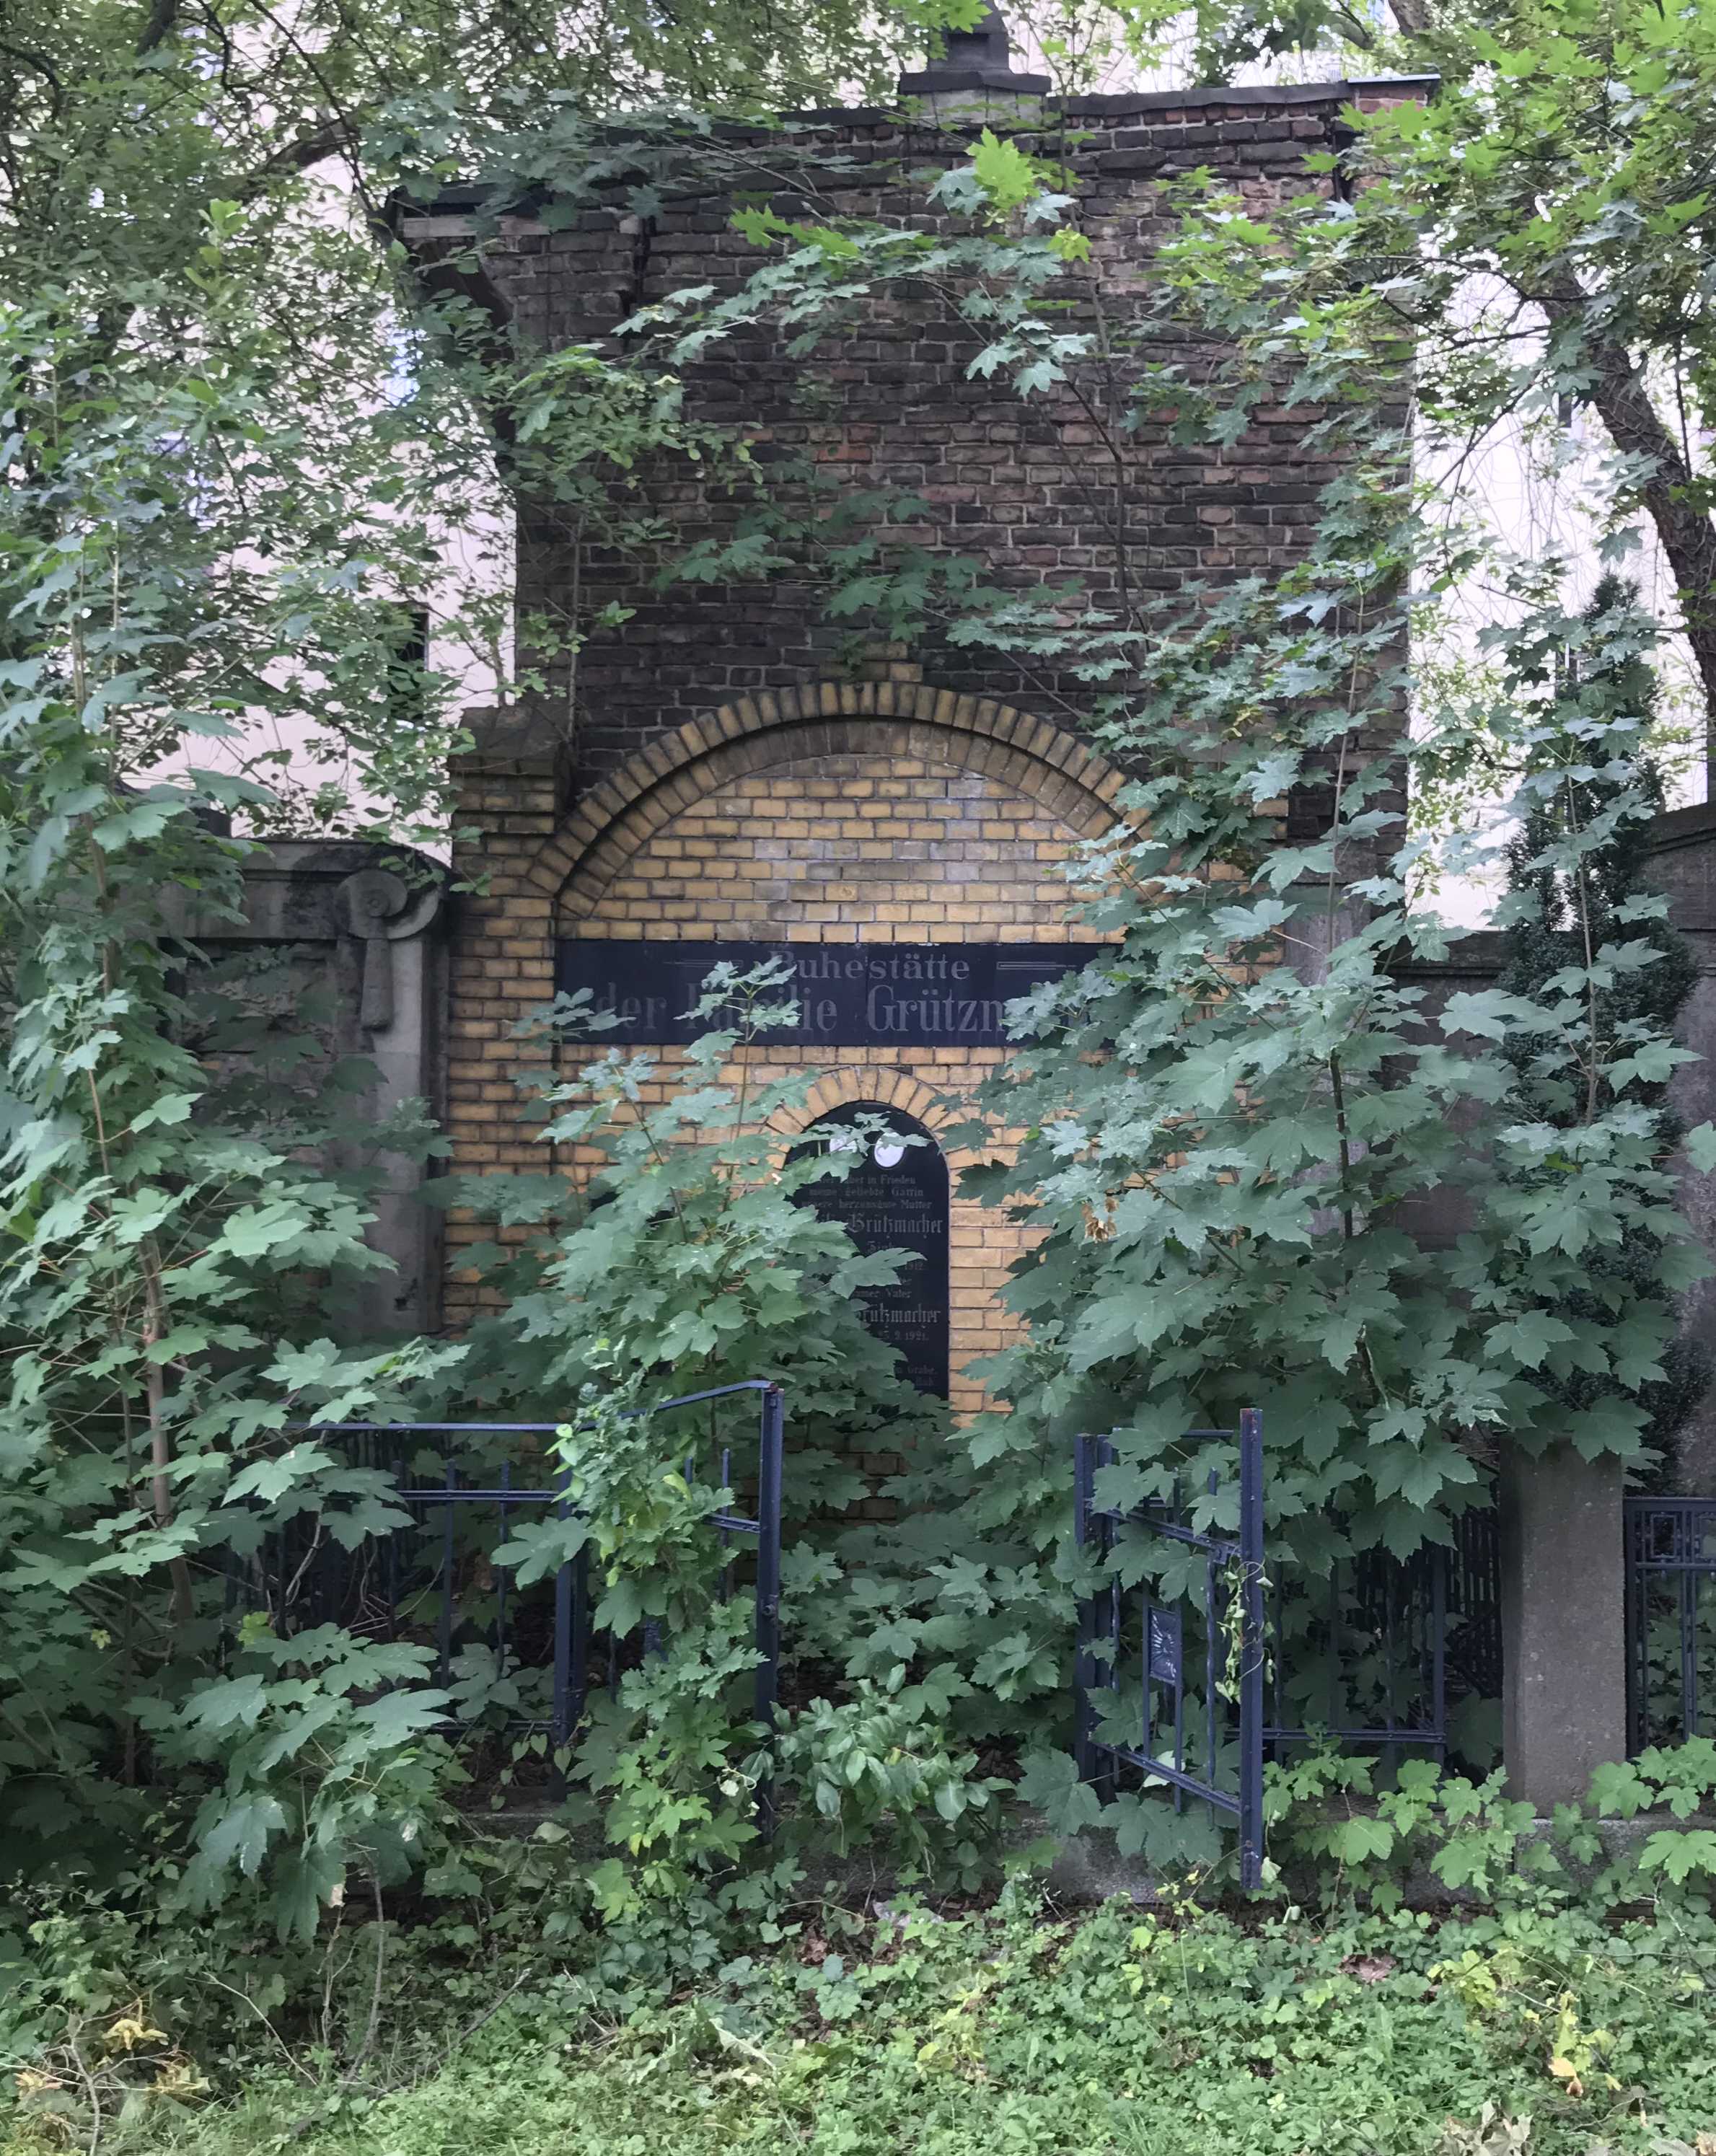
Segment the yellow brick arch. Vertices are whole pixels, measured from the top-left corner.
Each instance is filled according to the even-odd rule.
[[[1120,824],[1124,775],[1063,728],[992,701],[897,682],[817,685],[737,701],[657,742],[593,789],[529,859],[530,904],[552,937],[873,945],[1000,942],[1100,942],[1102,932],[1069,918],[1061,868],[1080,839],[1098,838]],[[949,1206],[949,1332],[953,1404],[962,1414],[982,1405],[982,1389],[965,1366],[1005,1344],[1014,1324],[998,1298],[1026,1231],[958,1194],[958,1174],[973,1156],[946,1141],[952,1126],[969,1120],[971,1095],[1004,1061],[1004,1049],[943,1040],[830,1044],[826,1050],[762,1039],[734,1058],[763,1081],[814,1070],[804,1110],[771,1119],[783,1158],[800,1131],[835,1107],[861,1101],[910,1114],[944,1146],[955,1180]],[[645,1098],[665,1098],[675,1083],[681,1051],[665,1046]],[[1013,1134],[995,1129],[985,1151],[1006,1150]]]
[[[984,778],[1034,801],[1080,838],[1097,837],[1120,819],[1117,802],[1126,775],[1066,730],[1005,704],[917,684],[826,682],[740,698],[661,737],[589,791],[537,852],[527,873],[531,887],[553,900],[567,926],[593,912],[624,865],[679,815],[740,777],[812,759],[847,756],[912,757]]]
[[[930,1086],[905,1070],[879,1068],[870,1064],[842,1063],[822,1069],[803,1107],[780,1111],[769,1118],[768,1128],[788,1139],[794,1138],[836,1108],[856,1102],[874,1103],[881,1111],[894,1106],[935,1132],[959,1120],[960,1111]]]

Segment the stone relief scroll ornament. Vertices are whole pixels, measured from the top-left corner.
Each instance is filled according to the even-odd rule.
[[[336,915],[343,931],[360,941],[362,947],[359,1016],[361,1024],[369,1031],[383,1031],[392,1025],[394,1014],[393,943],[419,933],[435,911],[442,895],[439,884],[415,888],[404,877],[389,870],[371,867],[352,873],[338,885],[336,896]]]

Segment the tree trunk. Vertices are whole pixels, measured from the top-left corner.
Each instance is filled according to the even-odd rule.
[[[1708,512],[1696,506],[1696,482],[1682,449],[1657,413],[1640,370],[1623,346],[1587,329],[1582,331],[1582,343],[1597,372],[1588,398],[1619,451],[1651,460],[1655,475],[1639,489],[1639,499],[1652,517],[1674,576],[1688,637],[1705,697],[1707,757],[1716,766],[1716,526]],[[1563,321],[1588,303],[1575,287],[1544,301],[1553,320]]]

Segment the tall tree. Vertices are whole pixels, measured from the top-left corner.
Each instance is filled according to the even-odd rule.
[[[1359,120],[1333,196],[1360,240],[1353,259],[1385,264],[1391,302],[1419,335],[1426,408],[1453,437],[1480,443],[1509,419],[1579,411],[1594,415],[1614,450],[1610,475],[1620,506],[1647,515],[1661,542],[1708,715],[1716,712],[1716,476],[1709,450],[1716,415],[1716,331],[1706,300],[1706,267],[1716,214],[1708,177],[1716,151],[1716,18],[1707,7],[1661,8],[1652,0],[1391,0],[1389,16],[1337,0],[1196,0],[1189,12],[1164,3],[1137,12],[1145,26],[1194,25],[1195,73],[1224,81],[1241,65],[1286,52],[1333,49],[1349,75],[1400,72],[1436,80],[1423,101]]]

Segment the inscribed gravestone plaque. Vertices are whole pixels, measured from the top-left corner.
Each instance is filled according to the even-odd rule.
[[[851,1142],[864,1151],[843,1178],[825,1178],[806,1185],[800,1197],[823,1219],[841,1221],[861,1253],[900,1248],[913,1254],[913,1262],[901,1264],[897,1284],[861,1291],[864,1320],[875,1336],[900,1351],[900,1374],[921,1391],[945,1398],[948,1389],[948,1168],[940,1148],[917,1120],[879,1104],[854,1103],[822,1117],[824,1125],[849,1130],[861,1119],[885,1118],[888,1131],[927,1141],[906,1146],[855,1132]]]
[[[687,1019],[713,966],[724,961],[741,972],[775,958],[790,968],[798,1023],[771,1030],[768,1039],[784,1045],[999,1046],[1007,1041],[1007,1004],[1092,962],[1100,946],[1023,942],[865,945],[747,942],[667,941],[567,937],[557,943],[556,985],[563,994],[588,991],[593,1009],[610,1020],[601,1041],[664,1045],[691,1041],[722,1022],[719,1018]]]

